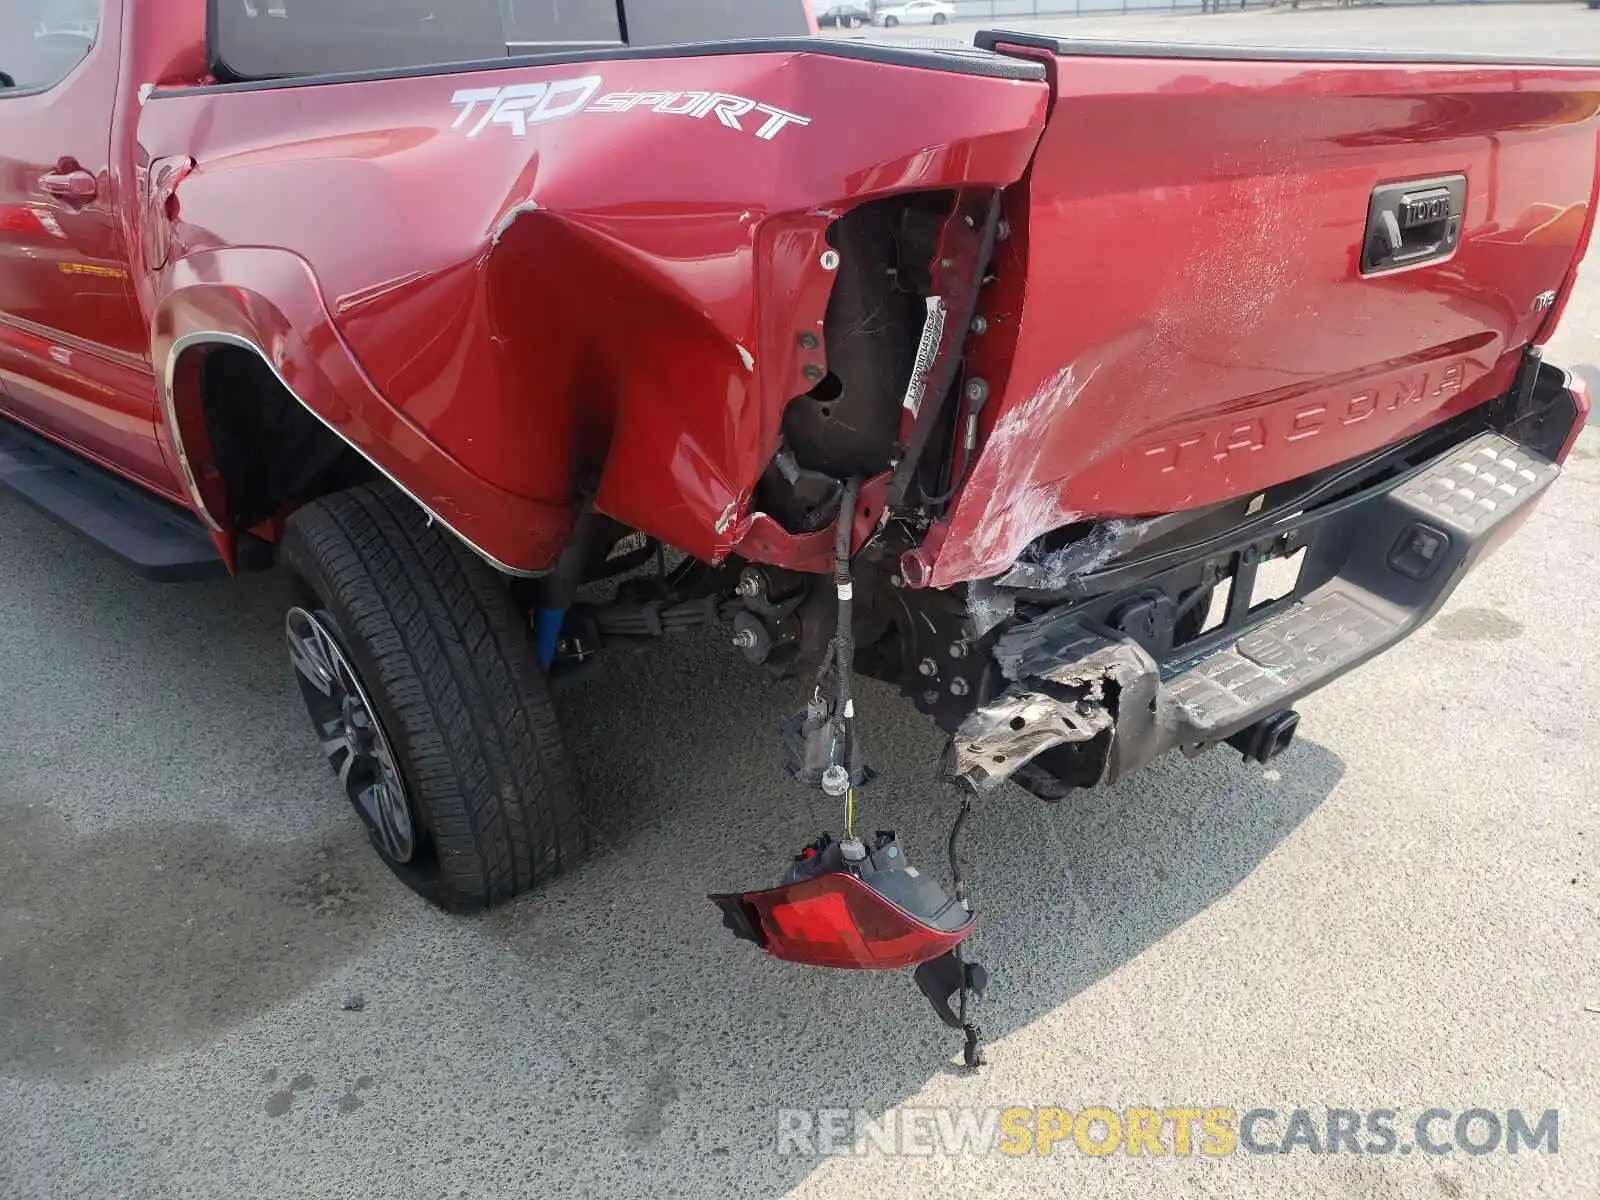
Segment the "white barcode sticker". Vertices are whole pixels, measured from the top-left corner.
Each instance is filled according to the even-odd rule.
[[[926,298],[927,310],[914,364],[903,400],[903,408],[915,417],[918,413],[925,396],[928,375],[941,340],[945,322],[945,311],[943,298],[936,296]]]

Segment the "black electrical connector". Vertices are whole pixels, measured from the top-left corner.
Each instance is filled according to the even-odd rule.
[[[964,1033],[963,1062],[967,1068],[975,1070],[983,1065],[982,1030],[971,1017],[969,1004],[981,999],[987,987],[988,974],[982,964],[966,962],[962,944],[957,944],[952,950],[919,965],[914,972],[915,981],[942,1021],[951,1028]],[[954,896],[963,909],[969,909],[958,857],[958,841],[971,812],[971,796],[963,796],[961,806],[949,837],[948,846]],[[950,998],[956,997],[956,1007],[952,1010]]]

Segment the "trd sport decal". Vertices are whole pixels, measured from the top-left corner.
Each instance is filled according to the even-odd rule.
[[[515,137],[525,136],[529,125],[553,121],[580,113],[623,113],[635,110],[703,119],[714,114],[723,126],[770,141],[788,125],[808,126],[810,118],[734,94],[702,91],[617,91],[594,98],[603,82],[598,74],[567,79],[516,84],[495,88],[460,89],[453,93],[450,101],[461,109],[450,128],[459,129],[471,124],[466,136],[475,138],[491,124],[507,125]]]
[[[564,118],[582,110],[600,86],[601,78],[597,74],[569,79],[517,84],[496,88],[461,89],[454,92],[451,103],[462,107],[451,128],[461,128],[483,106],[478,120],[466,136],[475,138],[491,123],[509,126],[517,137],[525,136],[528,123],[541,123]]]
[[[656,113],[702,118],[714,114],[724,126],[737,130],[752,129],[757,138],[771,140],[788,125],[806,126],[811,119],[748,98],[726,93],[698,91],[643,92],[625,91],[605,94],[588,107],[590,112],[624,112],[636,109],[646,109]],[[748,117],[749,124],[741,124],[741,117]]]

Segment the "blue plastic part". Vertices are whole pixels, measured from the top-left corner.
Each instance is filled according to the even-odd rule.
[[[535,636],[537,652],[541,665],[547,668],[552,664],[556,651],[564,621],[566,608],[542,608],[537,611],[535,619]]]

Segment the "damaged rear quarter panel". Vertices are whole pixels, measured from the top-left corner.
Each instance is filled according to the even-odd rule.
[[[339,338],[383,399],[426,444],[404,446],[411,472],[447,492],[457,472],[558,511],[592,488],[603,511],[705,559],[727,554],[750,524],[749,493],[776,448],[783,403],[806,388],[796,335],[819,327],[832,277],[821,261],[827,225],[851,204],[899,191],[1010,184],[1023,173],[1044,123],[1046,85],[788,52],[521,66],[454,74],[152,96],[140,120],[141,153],[151,160],[182,152],[197,162],[181,190],[171,258],[236,245],[280,248],[309,263]],[[517,529],[496,530],[492,512],[479,542],[491,554],[523,548],[513,567],[538,569]],[[374,443],[361,448],[381,464],[403,450]]]

